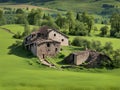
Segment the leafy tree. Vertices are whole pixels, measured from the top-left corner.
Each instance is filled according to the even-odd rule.
[[[24,31],[22,35],[24,37],[30,34],[30,28],[28,22],[26,21],[24,25]]]
[[[116,49],[118,50],[114,51],[113,56],[113,63],[115,68],[120,68],[120,49]]]
[[[3,12],[4,11],[0,10],[0,18],[2,18],[3,14]]]
[[[101,42],[100,41],[96,41],[92,40],[91,42],[90,49],[98,51],[101,51],[102,49]]]
[[[28,15],[28,22],[32,25],[33,25],[37,24],[42,17],[43,15],[42,11],[39,9],[36,10],[32,9],[30,13]]]
[[[4,11],[0,10],[0,25],[5,25],[6,24],[6,20],[3,14],[3,12]]]
[[[88,25],[88,29],[89,35],[91,31],[94,23],[94,21],[93,17],[84,12],[83,12],[81,16],[81,17],[80,21]]]
[[[23,9],[19,8],[16,10],[16,14],[23,14],[24,13]]]
[[[101,31],[100,35],[103,36],[107,35],[107,34],[109,27],[108,26],[105,26],[101,27],[100,31]]]
[[[27,16],[24,14],[17,14],[16,17],[16,23],[19,24],[25,24],[27,20]]]
[[[88,35],[87,27],[84,23],[76,21],[76,24],[74,29],[69,32],[71,35],[79,35],[83,36]]]
[[[103,52],[107,54],[107,55],[111,55],[113,51],[113,47],[111,42],[106,42],[104,47],[103,48]]]
[[[116,13],[117,14],[113,14],[110,20],[111,24],[111,27],[110,36],[116,37],[118,35],[115,33],[119,33],[120,31],[120,14]]]
[[[67,21],[70,33],[71,31],[72,30],[73,30],[75,26],[75,20],[74,13],[70,11],[68,13],[67,11],[66,18],[67,16]]]

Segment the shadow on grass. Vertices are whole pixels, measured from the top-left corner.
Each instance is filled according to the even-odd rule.
[[[10,55],[14,55],[25,58],[32,58],[36,56],[32,56],[34,55],[29,51],[25,50],[23,46],[21,45],[23,44],[19,44],[15,43],[13,44],[7,48],[10,49],[8,53]]]

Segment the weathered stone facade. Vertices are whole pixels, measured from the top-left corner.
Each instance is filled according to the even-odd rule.
[[[81,65],[84,63],[86,63],[86,67],[93,67],[91,68],[97,67],[101,67],[99,66],[103,65],[103,63],[109,64],[109,65],[113,62],[111,60],[107,55],[103,54],[100,53],[95,51],[87,50],[88,51],[84,51],[72,53],[64,59],[64,62],[68,64]]]
[[[41,26],[40,30],[36,31],[33,32],[24,39],[24,44],[26,48],[27,49],[31,51],[34,55],[41,58],[45,58],[47,56],[54,56],[60,51],[60,47],[61,45],[66,46],[68,45],[68,37],[60,32],[54,29],[52,29],[46,26],[42,27]]]

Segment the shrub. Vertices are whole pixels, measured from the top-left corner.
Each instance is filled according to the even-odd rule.
[[[77,37],[72,41],[72,45],[77,46],[83,47],[87,47],[88,40],[87,42],[87,40],[82,38]]]
[[[116,32],[118,33],[115,33],[115,37],[120,38],[120,32]]]
[[[103,36],[107,35],[108,30],[108,26],[105,26],[101,27],[100,31],[101,29],[101,31],[100,35]]]
[[[12,37],[18,39],[22,38],[21,34],[22,33],[18,32]]]
[[[60,53],[58,55],[59,58],[64,58],[66,56],[64,54]]]

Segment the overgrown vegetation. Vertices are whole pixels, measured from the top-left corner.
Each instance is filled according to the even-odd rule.
[[[93,41],[88,41],[88,40],[77,37],[73,40],[72,45],[77,46],[83,47],[85,50],[86,48],[91,50],[95,50],[99,52],[103,53],[107,55],[112,59],[113,63],[113,65],[112,66],[116,68],[119,68],[120,64],[120,56],[119,58],[120,54],[120,49],[114,50],[113,49],[112,43],[110,42],[106,42],[104,46],[102,45],[100,41],[96,41],[92,40]]]

